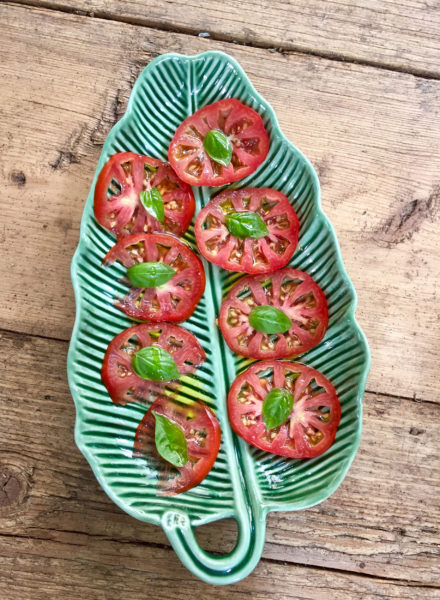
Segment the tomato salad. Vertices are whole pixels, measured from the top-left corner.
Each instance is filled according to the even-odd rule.
[[[134,456],[162,457],[158,462],[159,494],[164,495],[171,495],[186,491],[199,484],[209,473],[217,457],[220,445],[221,432],[219,423],[212,410],[202,402],[193,403],[189,405],[183,405],[171,399],[160,396],[155,400],[137,428],[134,444]]]
[[[101,375],[112,401],[117,404],[125,404],[129,402],[149,402],[167,390],[177,390],[180,385],[179,379],[181,375],[194,373],[197,367],[203,363],[206,357],[203,349],[193,334],[179,326],[167,323],[142,324],[131,327],[118,334],[109,344],[104,358]]]
[[[190,186],[181,180],[169,165],[155,158],[128,152],[114,154],[103,167],[96,182],[94,200],[94,210],[96,218],[101,225],[110,231],[118,238],[133,234],[151,232],[167,232],[180,236],[184,234],[190,224],[195,208],[194,197]]]
[[[266,157],[269,149],[269,138],[260,115],[254,110],[235,99],[225,99],[203,107],[182,122],[176,131],[169,147],[168,158],[177,175],[188,184],[195,186],[219,186],[233,182],[252,174]]]
[[[174,324],[190,318],[205,290],[205,275],[202,262],[192,249],[178,238],[189,228],[195,208],[192,186],[223,186],[251,174],[264,162],[269,150],[269,137],[259,113],[235,99],[224,99],[202,108],[180,123],[169,146],[169,164],[152,157],[126,152],[113,155],[101,170],[95,188],[94,208],[97,221],[120,239],[103,259],[104,266],[119,262],[127,269],[122,281],[129,287],[125,296],[116,300],[115,305],[132,319],[148,321],[124,330],[109,343],[102,366],[102,380],[114,404],[139,402],[151,405],[136,430],[133,456],[147,456],[158,473],[158,494],[165,495],[179,494],[199,484],[212,469],[220,447],[221,427],[212,410],[202,402],[178,402],[178,394],[182,375],[193,374],[206,358],[204,350],[193,334]],[[230,423],[235,432],[250,444],[271,453],[292,458],[312,458],[325,452],[333,443],[342,412],[335,388],[321,373],[302,364],[275,359],[292,358],[316,346],[323,338],[329,322],[325,295],[310,275],[287,266],[298,244],[299,220],[287,197],[273,188],[245,188],[220,192],[198,213],[194,231],[199,252],[209,261],[226,270],[249,273],[232,288],[221,306],[218,324],[226,342],[236,354],[260,360],[238,376],[230,388],[227,403]]]
[[[231,387],[228,397],[229,420],[235,432],[253,446],[275,454],[292,458],[312,458],[321,454],[330,447],[334,441],[341,414],[341,408],[334,386],[318,371],[298,363],[268,360],[256,363],[236,378]]]
[[[196,254],[184,243],[173,236],[165,234],[138,234],[123,238],[109,251],[104,260],[104,264],[109,265],[117,261],[127,268],[127,277],[126,282],[130,287],[125,297],[116,301],[115,305],[132,318],[156,322],[166,321],[171,322],[180,322],[189,318],[194,311],[205,289],[205,276],[202,263]]]
[[[233,351],[243,356],[258,359],[289,358],[303,353],[315,346],[322,340],[328,325],[328,314],[326,298],[321,289],[307,273],[287,267],[271,274],[250,276],[241,279],[231,290],[221,306],[219,318],[219,325],[226,342]]]
[[[297,246],[299,226],[298,218],[286,196],[275,190],[268,188],[247,188],[239,190],[222,192],[198,213],[195,226],[196,241],[201,254],[209,261],[227,270],[251,273],[268,273],[285,266],[292,256]]]

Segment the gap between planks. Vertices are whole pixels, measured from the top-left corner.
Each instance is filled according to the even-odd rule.
[[[26,337],[42,339],[56,342],[61,343],[69,344],[70,340],[65,339],[56,337],[17,331],[12,330],[4,328],[0,328],[0,337],[2,334],[11,335],[15,335],[21,337]],[[437,406],[437,402],[430,400],[416,398],[415,396],[412,397],[392,394],[384,392],[368,389],[367,388],[364,390],[364,394],[371,394],[384,396],[395,399],[419,403],[433,404]]]
[[[405,587],[416,587],[419,589],[440,589],[440,585],[424,583],[413,580],[404,580],[383,575],[377,575],[341,569],[330,566],[315,565],[271,558],[261,557],[260,563],[264,563],[283,566],[292,565],[311,570],[319,570],[325,572],[331,571],[332,573],[357,577],[367,580],[386,580]],[[80,532],[83,535],[97,539],[104,539],[105,541],[120,544],[129,544],[135,546],[154,548],[171,553],[175,552],[170,545],[154,542],[140,542],[126,541],[116,538],[99,536],[88,533]],[[48,538],[30,535],[26,535],[1,533],[0,538],[11,538],[27,540],[31,539],[38,541],[47,542]],[[70,531],[51,529],[46,530],[63,533],[76,533],[78,532]],[[53,543],[61,543],[65,544],[67,542],[59,542],[55,539],[49,539]],[[221,555],[221,553],[210,552],[214,555]]]
[[[365,574],[352,571],[328,567],[323,567],[292,562],[289,564],[296,564],[314,569],[329,570],[343,574],[355,574],[360,577],[367,578],[387,579],[398,584],[411,586],[417,585],[421,588],[430,589],[434,588],[437,589],[437,585],[421,585],[414,581],[405,581],[390,577]],[[399,68],[395,68],[365,61],[351,60],[346,58],[323,54],[312,51],[299,50],[298,54],[308,54],[319,57],[342,62],[351,62],[363,65],[420,76],[419,74],[415,72]],[[81,11],[55,9],[62,12],[85,15],[112,21],[125,22],[129,24],[139,25],[163,31],[169,31],[197,36],[197,32],[181,30],[173,28],[156,27],[142,23],[137,23],[136,20],[112,18],[105,15],[96,14],[90,15]],[[35,337],[65,343],[68,341],[60,338],[20,332],[8,330],[0,330],[0,332],[9,333],[13,335]],[[15,3],[7,3],[13,5],[26,5],[51,9],[50,2],[45,3],[43,2],[19,2]],[[425,402],[425,400],[417,400],[411,397],[399,396],[371,390],[370,393],[419,402]],[[142,542],[140,545],[155,547],[171,552],[171,548],[169,546],[162,544]],[[262,562],[284,565],[286,561],[268,558],[263,558]],[[248,44],[239,42],[239,45],[248,46],[253,46],[265,49],[272,49],[268,46],[260,44]],[[1,535],[8,537],[42,539],[37,537],[6,534]],[[108,538],[108,540],[120,543],[132,543],[136,544],[136,542],[126,542],[118,539]],[[217,37],[213,34],[212,39],[220,41],[232,41],[221,37]],[[296,52],[290,49],[285,52],[281,49],[276,49],[277,52],[291,54]],[[423,77],[433,79],[439,79],[439,77],[432,77],[421,75]]]
[[[349,55],[339,54],[329,51],[319,51],[298,46],[291,46],[287,48],[280,46],[275,47],[267,43],[255,41],[248,42],[241,38],[214,32],[209,32],[209,39],[220,42],[230,43],[240,46],[253,47],[285,55],[300,54],[337,62],[348,63],[409,75],[429,80],[440,80],[440,76],[436,73],[425,69],[415,67],[407,68],[397,65],[392,65],[377,61],[371,61]],[[156,20],[150,20],[143,18],[127,17],[113,13],[109,14],[101,10],[86,11],[72,7],[60,6],[48,0],[17,0],[13,2],[6,2],[7,5],[44,9],[75,15],[138,26],[160,31],[186,35],[199,38],[199,30],[185,26],[169,25]]]
[[[51,462],[47,462],[47,450],[58,446],[59,438],[66,439],[66,435],[71,429],[73,406],[63,406],[69,400],[65,377],[57,376],[65,362],[65,342],[56,342],[56,348],[51,341],[35,340],[37,336],[26,338],[14,334],[4,335],[6,356],[9,348],[21,348],[26,372],[32,374],[34,367],[38,373],[45,364],[48,373],[55,373],[55,381],[42,389],[40,395],[50,403],[41,412],[32,414],[34,384],[32,380],[17,392],[16,383],[20,381],[21,370],[12,366],[9,381],[4,387],[5,404],[13,421],[20,425],[19,429],[25,432],[30,424],[39,431],[34,443],[33,455],[22,461],[23,436],[13,427],[7,430],[13,433],[4,436],[4,440],[11,453],[10,463],[17,471],[25,474],[24,497],[31,500],[27,503],[21,502],[24,510],[11,515],[9,520],[6,515],[6,527],[12,527],[17,539],[24,538],[66,544],[86,549],[90,545],[102,548],[105,543],[117,540],[126,544],[126,555],[139,555],[142,547],[159,542],[158,549],[167,546],[165,535],[153,532],[154,541],[150,539],[151,531],[139,536],[137,524],[131,525],[116,516],[125,517],[116,507],[107,503],[101,505],[101,493],[94,481],[89,489],[87,485],[92,482],[91,474],[82,459],[78,462],[79,454],[72,459],[70,448],[59,449],[59,455]],[[391,486],[381,494],[382,504],[372,503],[369,509],[378,514],[382,506],[386,515],[385,528],[383,521],[376,518],[367,529],[389,532],[387,536],[376,536],[359,526],[364,500],[356,496],[358,488],[352,484],[352,492],[348,491],[348,507],[353,506],[352,510],[348,512],[344,530],[340,529],[337,559],[346,554],[352,557],[351,561],[335,560],[324,538],[322,545],[318,542],[318,553],[314,542],[310,547],[308,535],[286,560],[287,554],[284,550],[276,551],[276,547],[284,542],[279,539],[276,528],[288,529],[288,524],[281,521],[275,522],[272,518],[272,538],[270,542],[271,549],[265,557],[275,565],[289,564],[296,568],[300,565],[311,567],[321,566],[330,572],[334,568],[340,572],[358,573],[375,576],[377,583],[382,577],[432,586],[438,583],[437,579],[428,574],[428,581],[422,581],[429,568],[429,559],[435,560],[435,550],[429,537],[423,547],[419,546],[417,533],[424,532],[423,525],[430,525],[426,532],[431,533],[432,526],[435,522],[426,511],[418,510],[418,498],[412,497],[410,512],[419,523],[414,530],[408,532],[400,526],[406,526],[405,517],[408,513],[403,503],[395,508],[393,498],[399,487]],[[299,530],[314,530],[314,523],[324,522],[324,527],[320,530],[322,537],[327,539],[331,534],[329,530],[333,523],[341,525],[340,517],[344,512],[334,514],[330,503],[328,512],[312,512],[298,524]],[[358,561],[369,555],[371,546],[375,548],[381,564],[377,565],[382,572],[357,571],[366,567]],[[389,440],[393,447],[396,443],[395,430],[399,431],[398,446],[405,434],[399,429],[402,411],[396,406],[393,415],[387,426],[395,441]],[[406,408],[416,420],[419,410],[425,411],[421,427],[431,416],[431,408],[423,405],[416,407],[405,401]],[[372,481],[369,464],[373,464],[373,475],[381,463],[368,460],[375,454],[371,452],[361,462],[367,480]],[[95,527],[91,522],[102,521],[98,517],[102,512],[116,524],[113,528]],[[381,419],[380,404],[369,414],[373,419],[370,435]],[[213,550],[210,546],[211,529],[209,535],[204,528],[202,533],[204,541],[202,548],[208,543],[208,550]],[[229,543],[236,539],[236,531],[230,531],[223,540]],[[85,498],[85,512],[89,517],[77,519]],[[411,558],[421,554],[428,560],[421,559],[416,566]],[[421,471],[412,471],[413,483],[418,481]],[[429,440],[436,439],[435,430],[428,428]],[[390,562],[398,567],[398,571],[391,571],[385,566]],[[374,443],[374,436],[366,438],[370,450]],[[345,537],[352,538],[351,547],[342,541]],[[40,423],[48,423],[46,432],[39,428]],[[406,456],[404,464],[411,466],[411,456]],[[46,418],[52,413],[55,427]],[[402,571],[402,562],[413,571]],[[398,457],[401,450],[397,447],[392,456]],[[321,546],[329,560],[322,559]],[[420,497],[430,497],[429,491],[425,491]],[[83,492],[78,497],[75,490],[79,487]],[[356,549],[360,543],[363,547],[360,554]],[[361,492],[368,493],[368,483]],[[384,550],[389,559],[384,563]],[[408,533],[407,544],[403,537]],[[424,454],[428,459],[429,449]],[[393,554],[398,554],[393,562]],[[414,442],[410,447],[415,450]],[[314,574],[308,567],[307,572]],[[307,555],[307,549],[313,551]],[[408,419],[408,426],[413,421]],[[419,468],[424,463],[419,461]],[[387,470],[388,476],[393,471]],[[433,474],[428,477],[433,481]],[[223,524],[221,531],[226,531]],[[405,486],[399,489],[404,492]],[[92,536],[89,529],[92,525]],[[14,537],[11,531],[8,536]],[[83,536],[82,540],[76,536]]]
[[[427,303],[434,301],[435,241],[434,224],[439,202],[435,148],[436,104],[440,89],[438,81],[424,81],[411,76],[320,59],[302,54],[284,56],[263,50],[139,28],[135,26],[52,11],[5,5],[6,57],[8,45],[14,47],[6,73],[6,90],[15,88],[19,100],[6,123],[13,140],[10,165],[6,161],[10,184],[5,208],[12,227],[4,266],[23,251],[13,246],[17,225],[16,206],[24,202],[28,210],[27,229],[42,252],[51,251],[56,265],[62,264],[61,274],[42,268],[32,252],[22,274],[30,279],[30,309],[23,317],[13,313],[16,280],[6,277],[3,291],[3,328],[69,339],[74,306],[67,269],[77,240],[77,227],[95,162],[107,131],[122,116],[131,88],[142,66],[165,49],[192,54],[213,46],[229,52],[246,65],[260,88],[271,98],[289,137],[310,156],[320,175],[326,201],[325,210],[338,231],[345,263],[358,289],[360,302],[357,314],[374,349],[371,388],[407,398],[416,391],[418,398],[437,399],[435,356],[435,311],[414,314],[411,287],[418,284]],[[16,77],[27,58],[36,27],[45,32],[35,48],[41,69],[31,91],[40,104],[35,111],[29,103],[29,85]],[[60,275],[64,287],[60,295],[47,294],[39,283],[46,275],[55,286]],[[29,160],[29,144],[23,158],[22,145],[12,132],[16,127],[24,127],[35,158]],[[55,91],[59,112],[44,108],[48,90]],[[393,276],[379,281],[370,265],[377,264],[382,272],[393,269]],[[416,382],[409,373],[415,370],[425,375]],[[414,337],[412,351],[400,341]],[[98,115],[95,119],[79,119],[81,113]],[[48,178],[51,184],[50,205],[46,199]],[[64,111],[64,106],[73,106],[78,115]],[[46,307],[54,308],[49,323]],[[53,79],[53,68],[64,77]],[[406,318],[395,320],[395,309]],[[371,304],[370,300],[376,293],[379,302]],[[413,369],[401,370],[406,361]],[[41,208],[50,206],[50,217]],[[103,0],[90,0],[90,4],[100,4]],[[88,0],[75,0],[76,6]],[[395,270],[396,260],[403,268]],[[109,6],[120,0],[109,0]],[[29,22],[29,28],[18,25]]]

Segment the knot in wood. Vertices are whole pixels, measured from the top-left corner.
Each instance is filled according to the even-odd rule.
[[[29,486],[29,481],[28,474],[15,466],[11,465],[0,464],[0,513],[4,514],[10,512],[24,502]]]

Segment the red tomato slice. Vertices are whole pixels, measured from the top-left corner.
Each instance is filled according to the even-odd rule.
[[[219,318],[219,325],[226,342],[233,351],[243,356],[261,359],[287,358],[301,354],[317,345],[323,338],[328,326],[328,314],[326,298],[320,288],[309,275],[301,271],[288,267],[271,274],[250,276],[242,279],[232,288],[221,307]],[[256,330],[249,324],[249,314],[255,306],[270,305],[281,310],[291,319],[292,327],[284,333],[268,334]]]
[[[174,495],[188,490],[199,484],[209,473],[217,457],[220,445],[221,431],[219,423],[211,409],[201,402],[195,402],[188,405],[182,405],[168,398],[159,397],[154,402],[143,418],[136,431],[134,446],[134,456],[147,456],[154,459],[159,472],[158,495]],[[161,458],[156,449],[154,440],[155,422],[153,411],[168,418],[184,432],[188,448],[188,462],[182,467],[176,468]]]
[[[178,389],[180,385],[179,381],[152,381],[141,378],[132,369],[131,362],[133,355],[144,347],[154,345],[160,346],[172,355],[180,374],[187,374],[194,373],[197,367],[203,363],[206,357],[204,350],[193,334],[179,326],[166,323],[158,324],[142,324],[131,327],[118,334],[108,346],[104,359],[101,372],[101,377],[113,402],[117,404],[125,404],[129,402],[147,402],[164,393],[165,389]]]
[[[190,186],[181,181],[169,165],[157,159],[129,152],[114,154],[101,170],[95,186],[94,205],[95,216],[99,223],[119,238],[132,234],[151,232],[169,232],[179,236],[183,235],[189,226],[195,210],[194,197]],[[162,223],[146,211],[140,201],[140,191],[158,188],[164,202],[164,222]]]
[[[334,440],[341,415],[341,407],[334,386],[318,371],[298,363],[267,360],[253,365],[236,378],[230,389],[228,397],[228,408],[230,423],[235,432],[253,446],[278,455],[294,458],[310,458],[320,455],[330,447]],[[267,430],[262,415],[262,408],[265,397],[273,387],[284,389],[290,392],[294,398],[293,409],[286,422],[274,429]]]
[[[271,188],[248,188],[235,191],[226,190],[214,198],[199,213],[196,220],[195,229],[196,240],[200,251],[207,260],[228,270],[251,273],[269,273],[286,265],[295,251],[298,241],[299,222],[296,214],[285,195]],[[225,221],[227,215],[236,212],[255,212],[262,218],[269,232],[265,237],[240,239],[232,235],[227,228]]]
[[[175,269],[176,273],[168,282],[160,286],[152,288],[144,288],[132,287],[125,297],[116,301],[115,305],[132,318],[157,322],[163,321],[174,322],[180,322],[188,319],[195,309],[205,289],[205,276],[202,262],[188,246],[173,236],[166,234],[139,234],[126,237],[119,241],[108,253],[104,259],[104,264],[111,264],[117,261],[121,262],[127,269],[134,264],[145,262],[161,262]]]
[[[205,106],[183,121],[176,131],[170,145],[168,156],[171,165],[182,180],[194,186],[218,186],[233,182],[254,172],[267,156],[269,145],[269,137],[259,114],[236,99],[224,99],[209,105]],[[204,148],[203,141],[206,134],[212,130],[221,130],[231,142],[233,149],[231,161],[228,166],[224,166],[210,158]]]

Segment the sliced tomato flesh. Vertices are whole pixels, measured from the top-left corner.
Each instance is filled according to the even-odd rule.
[[[291,258],[297,246],[299,226],[298,218],[287,197],[283,194],[270,188],[247,188],[235,191],[226,190],[215,197],[198,214],[195,226],[196,241],[201,254],[209,261],[231,271],[245,272],[250,274],[272,272],[286,265]],[[231,234],[226,224],[227,214],[253,212],[260,216],[267,228],[268,233],[265,237],[240,239]]]
[[[265,129],[261,116],[254,110],[235,99],[225,99],[203,107],[182,122],[176,131],[169,148],[168,158],[175,171],[183,181],[195,186],[218,186],[238,180],[254,172],[267,156],[269,145],[269,137]],[[232,145],[232,157],[228,166],[224,166],[210,157],[205,150],[203,142],[206,134],[213,130],[219,130],[224,133]]]
[[[94,212],[99,223],[114,234],[118,239],[133,234],[152,232],[168,232],[182,237],[188,227],[194,214],[195,206],[194,197],[190,186],[178,177],[169,164],[154,158],[129,152],[114,154],[103,167],[96,182],[94,200]],[[158,220],[144,208],[140,198],[140,192],[151,190],[156,187],[161,195],[164,207],[164,222]]]
[[[173,236],[168,234],[139,234],[126,237],[119,241],[108,253],[104,259],[104,264],[111,264],[117,261],[123,264],[127,269],[133,265],[145,262],[160,262],[173,268],[176,272],[167,283],[153,288],[142,288],[131,286],[128,293],[123,298],[116,300],[115,305],[132,318],[154,322],[180,322],[189,318],[194,311],[205,289],[205,275],[202,263],[195,253],[184,243]]]
[[[152,401],[167,390],[177,390],[180,386],[179,380],[173,381],[152,381],[141,378],[133,370],[131,362],[134,354],[144,347],[155,345],[163,348],[172,356],[181,375],[194,373],[197,367],[203,363],[206,357],[204,350],[194,335],[182,327],[167,323],[142,324],[131,327],[118,334],[109,344],[104,359],[101,374],[102,380],[113,402],[117,404],[125,404],[129,402],[139,402],[144,403]]]
[[[160,396],[155,400],[137,428],[134,445],[134,456],[143,456],[149,458],[158,471],[158,494],[163,495],[172,495],[184,492],[199,484],[208,474],[212,468],[217,457],[220,445],[221,432],[219,423],[212,410],[202,402],[195,402],[185,405],[166,397]],[[154,440],[155,426],[154,412],[167,418],[179,427],[184,433],[188,449],[188,460],[183,467],[176,468],[161,458],[156,449]]]
[[[219,318],[219,325],[226,342],[233,351],[243,356],[259,359],[289,358],[303,353],[317,345],[323,338],[328,326],[328,312],[326,299],[322,290],[307,273],[287,267],[271,274],[248,276],[240,280],[231,290],[221,306]],[[292,327],[284,333],[266,334],[253,328],[249,321],[249,314],[253,308],[265,305],[273,306],[281,310],[291,319]]]
[[[283,361],[266,360],[253,365],[236,378],[230,389],[228,397],[228,407],[229,419],[234,431],[250,444],[260,449],[282,456],[294,458],[312,458],[325,452],[333,443],[341,416],[341,407],[335,388],[319,371],[298,363]],[[273,429],[267,430],[262,414],[263,402],[267,395],[274,387],[284,389],[291,393],[294,399],[293,408],[289,416],[283,424]]]

